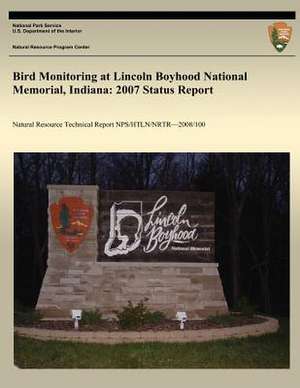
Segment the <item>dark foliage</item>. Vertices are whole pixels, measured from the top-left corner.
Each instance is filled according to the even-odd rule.
[[[93,309],[95,310],[83,310],[82,313],[81,322],[79,322],[83,325],[94,325],[100,323],[102,319],[102,315],[100,311],[97,309]]]
[[[256,310],[257,309],[255,305],[251,304],[246,296],[242,296],[244,297],[241,297],[237,305],[237,309],[242,315],[251,317],[252,316],[255,314]]]
[[[14,308],[14,324],[22,326],[23,325],[32,325],[38,323],[39,323],[42,318],[42,314],[38,311],[31,308],[29,308],[20,304],[20,303],[16,302]]]

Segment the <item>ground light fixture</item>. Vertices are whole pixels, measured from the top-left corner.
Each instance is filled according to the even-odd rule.
[[[74,322],[74,329],[77,330],[79,329],[79,320],[81,320],[82,316],[82,310],[78,309],[72,309],[71,311],[72,319]]]
[[[176,315],[176,321],[177,319],[180,323],[180,330],[184,330],[184,324],[187,320],[188,319],[187,316],[186,312],[177,312]]]

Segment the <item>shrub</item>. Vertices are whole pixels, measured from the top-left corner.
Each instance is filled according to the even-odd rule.
[[[247,297],[243,296],[244,297],[241,297],[237,305],[237,310],[243,315],[248,316],[250,317],[254,315],[256,311],[256,306],[250,303],[249,299]]]
[[[152,311],[147,311],[146,315],[145,316],[145,323],[154,324],[158,324],[165,320],[166,318],[165,314],[163,312],[159,311],[155,311],[151,312]]]
[[[35,310],[31,308],[24,307],[24,306],[17,305],[15,306],[14,317],[14,324],[17,325],[29,325],[40,322],[42,318],[42,314],[37,310]]]
[[[94,325],[99,323],[102,319],[102,315],[98,309],[93,309],[95,310],[83,310],[82,313],[81,323],[84,325]]]
[[[163,312],[157,311],[151,312],[144,304],[149,298],[145,298],[141,300],[135,305],[130,301],[128,301],[128,305],[124,307],[121,311],[114,311],[118,318],[119,324],[122,329],[136,329],[146,324],[157,324],[164,320],[165,316]]]

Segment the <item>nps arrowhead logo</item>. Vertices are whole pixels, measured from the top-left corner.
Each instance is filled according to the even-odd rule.
[[[292,27],[288,26],[286,23],[282,22],[276,22],[269,26],[268,27],[268,32],[271,42],[275,48],[278,52],[282,52],[285,49],[291,38],[292,32]]]
[[[51,204],[50,211],[53,228],[60,243],[70,254],[77,250],[84,239],[90,227],[93,211],[91,207],[84,203],[84,201],[79,197],[62,197],[58,203]]]

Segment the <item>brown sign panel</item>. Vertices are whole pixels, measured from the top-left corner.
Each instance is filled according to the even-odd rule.
[[[207,262],[214,261],[215,257],[214,205],[214,193],[168,191],[170,192],[150,191],[100,191],[99,224],[99,261],[136,261],[149,262],[153,261],[160,262]]]
[[[58,203],[54,203],[50,205],[50,211],[53,228],[60,243],[70,254],[77,250],[84,239],[90,227],[93,212],[91,207],[84,203],[84,201],[79,197],[62,197]]]

